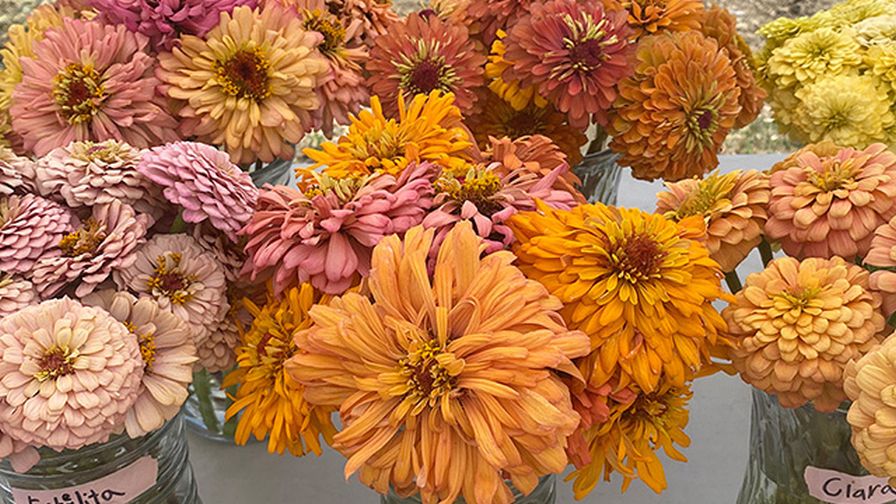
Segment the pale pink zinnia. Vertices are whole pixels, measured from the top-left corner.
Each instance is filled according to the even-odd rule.
[[[206,337],[197,342],[198,366],[212,373],[227,371],[233,368],[236,363],[236,357],[235,350],[240,342],[240,334],[236,322],[228,316],[221,323],[217,328],[208,332]]]
[[[115,273],[116,284],[140,296],[146,296],[155,299],[161,306],[177,315],[189,325],[194,342],[198,343],[212,330],[218,327],[230,307],[226,297],[226,280],[223,268],[212,253],[205,251],[195,239],[185,234],[155,235],[138,250],[133,265]]]
[[[207,220],[212,226],[226,234],[235,241],[237,232],[248,222],[253,212],[258,193],[249,175],[233,164],[227,154],[209,145],[193,142],[177,142],[152,149],[145,153],[137,168],[140,173],[161,187],[164,197],[170,202],[183,208],[182,218],[189,223],[200,223]]]
[[[137,214],[133,208],[118,201],[93,207],[91,215],[79,223],[72,232],[63,237],[56,246],[45,253],[36,261],[32,274],[32,280],[44,299],[52,296],[69,286],[73,286],[75,295],[80,298],[89,294],[109,278],[114,270],[130,267],[136,260],[136,251],[145,240],[149,218]]]
[[[143,368],[138,342],[123,324],[101,309],[85,306],[67,297],[31,306],[0,320],[0,417],[0,431],[33,446],[45,446],[56,450],[71,449],[76,450],[93,443],[103,442],[121,426],[127,413],[133,406],[139,394]]]
[[[7,196],[14,193],[31,192],[34,190],[34,163],[30,159],[16,155],[10,148],[0,146],[0,196]]]
[[[169,50],[176,45],[178,38],[182,33],[202,37],[219,23],[221,12],[230,12],[238,6],[245,5],[255,8],[257,0],[90,0],[90,5],[101,13],[102,18],[112,24],[124,24],[129,30],[141,33],[150,39],[152,48],[157,51]]]
[[[25,279],[2,274],[0,274],[0,318],[14,313],[25,307],[39,302],[38,294],[32,283]]]
[[[0,460],[8,460],[14,471],[18,473],[24,473],[30,470],[40,459],[40,455],[36,448],[16,439],[0,431]]]
[[[770,175],[771,196],[765,231],[769,238],[779,241],[787,254],[796,258],[817,257],[828,258],[839,256],[847,260],[867,254],[875,230],[896,215],[896,155],[883,144],[875,144],[862,151],[846,147],[831,155],[819,155],[807,148],[786,167]]]
[[[47,31],[43,40],[34,45],[34,58],[21,58],[24,79],[14,90],[11,112],[14,130],[23,138],[25,149],[39,156],[77,140],[121,140],[137,148],[143,148],[175,140],[177,123],[167,110],[167,101],[156,91],[160,83],[154,75],[156,61],[147,51],[148,40],[145,36],[129,32],[123,25],[112,26],[93,20],[66,19],[61,27]]]
[[[70,211],[54,202],[29,193],[22,196],[14,195],[8,197],[0,196],[0,271],[9,274],[29,274],[36,261],[52,248],[56,246],[72,229],[73,216]]]
[[[143,366],[143,374],[139,394],[134,405],[127,413],[124,424],[129,437],[136,438],[161,428],[165,422],[176,416],[188,396],[188,386],[192,380],[193,363],[197,361],[196,350],[188,325],[175,315],[161,308],[155,300],[145,297],[139,299],[128,293],[105,290],[93,294],[84,299],[84,305],[102,308],[127,327],[132,337],[138,343]]]
[[[261,191],[256,213],[243,232],[249,239],[245,249],[250,256],[243,271],[254,279],[271,273],[276,293],[306,281],[325,293],[341,294],[369,272],[372,249],[384,236],[405,231],[421,222],[432,203],[432,165],[425,164],[412,168],[405,169],[399,177],[384,173],[362,178],[333,179],[323,174],[304,192],[288,187],[274,187]]]

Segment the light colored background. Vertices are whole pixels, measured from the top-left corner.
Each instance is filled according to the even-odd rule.
[[[619,490],[620,480],[601,484],[583,503],[665,504],[730,504],[736,501],[748,455],[750,415],[750,392],[748,386],[735,377],[717,375],[697,381],[691,407],[691,420],[687,431],[693,443],[685,452],[691,462],[686,464],[666,461],[665,466],[669,487],[663,494],[657,495],[640,482],[634,482],[623,498]],[[328,449],[321,458],[268,455],[262,443],[239,448],[211,442],[190,435],[191,458],[205,504],[264,503],[268,504],[307,503],[347,504],[378,503],[377,495],[353,479],[346,482],[343,477],[344,458]],[[633,180],[626,171],[620,188],[619,205],[653,211],[655,194],[662,186]],[[722,170],[743,169],[766,169],[784,156],[778,155],[757,155],[753,156],[722,156]],[[560,482],[558,503],[574,503],[570,485]],[[741,276],[759,268],[758,258],[752,257],[740,268]]]

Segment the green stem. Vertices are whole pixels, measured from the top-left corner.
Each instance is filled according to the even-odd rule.
[[[725,274],[725,280],[732,294],[735,294],[741,290],[742,290],[742,285],[736,271],[732,271]]]
[[[760,243],[758,248],[760,253],[763,265],[767,267],[772,260],[774,259],[773,252],[769,243],[764,239]]]
[[[182,213],[179,213],[172,224],[170,231],[171,234],[183,233],[186,229],[186,223],[183,217]]]
[[[603,151],[605,148],[606,140],[609,138],[605,131],[600,125],[596,125],[596,133],[595,138],[591,142],[588,149],[587,154],[594,154]]]
[[[194,393],[198,401],[200,413],[207,429],[211,432],[215,433],[220,432],[221,428],[215,413],[212,397],[211,377],[207,370],[203,369],[193,373],[193,383]]]

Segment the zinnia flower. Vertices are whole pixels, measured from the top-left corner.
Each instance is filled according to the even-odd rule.
[[[725,272],[733,271],[762,240],[762,233],[768,216],[766,208],[770,197],[768,177],[756,171],[736,171],[726,174],[714,173],[702,179],[686,179],[679,182],[666,184],[667,190],[658,194],[657,211],[674,220],[679,220],[693,216],[699,216],[703,218],[707,228],[706,245],[712,258],[717,261]]]
[[[692,176],[700,176],[718,166],[717,153],[729,131],[733,128],[741,111],[736,73],[725,51],[720,51],[716,41],[695,32],[675,32],[645,38],[639,42],[635,75],[624,80],[619,87],[620,96],[613,108],[607,130],[614,137],[610,145],[614,151],[621,154],[620,163],[631,167],[635,177],[650,180],[658,178],[675,181]]]
[[[393,234],[375,248],[369,298],[353,292],[310,310],[313,326],[296,334],[296,344],[302,350],[287,363],[287,371],[305,387],[305,397],[311,404],[340,408],[343,430],[334,436],[333,447],[347,457],[346,476],[358,472],[362,481],[384,495],[392,487],[402,497],[419,493],[424,503],[453,502],[462,495],[467,502],[511,503],[514,499],[504,480],[508,477],[524,495],[533,491],[542,475],[562,472],[568,463],[563,448],[580,420],[571,406],[568,389],[553,371],[579,376],[570,360],[589,352],[587,336],[567,329],[556,312],[563,305],[541,285],[526,278],[513,264],[515,257],[506,250],[480,258],[481,244],[469,224],[460,224],[444,239],[431,281],[427,274],[427,259],[434,231],[411,228],[403,241]]]
[[[865,47],[884,46],[890,45],[896,42],[896,14],[884,14],[886,15],[877,16],[866,19],[853,26],[855,31],[857,40]]]
[[[104,309],[113,317],[124,325],[138,344],[143,368],[142,379],[139,394],[133,407],[128,410],[124,423],[128,435],[133,438],[141,437],[162,427],[165,422],[175,417],[188,396],[188,386],[192,380],[192,366],[196,359],[196,351],[188,326],[179,317],[160,307],[156,301],[146,297],[138,299],[129,293],[106,290],[91,295],[83,300],[86,305]]]
[[[245,248],[249,256],[244,271],[253,281],[263,274],[272,274],[275,292],[307,282],[327,294],[341,294],[369,272],[372,248],[389,234],[402,233],[421,222],[432,204],[433,166],[425,164],[407,169],[399,178],[386,173],[338,179],[323,175],[317,176],[305,192],[283,186],[271,187],[261,191],[254,217],[242,232],[249,238]]]
[[[852,428],[852,444],[860,458],[862,464],[872,475],[889,478],[891,485],[896,483],[896,458],[892,453],[892,447],[896,442],[896,437],[888,420],[894,413],[894,405],[892,399],[892,384],[896,382],[896,338],[889,337],[879,346],[856,361],[849,362],[845,368],[844,389],[851,402],[847,416],[847,420]]]
[[[10,149],[5,147],[0,146],[0,197],[4,196],[8,196],[14,193],[34,192],[35,188],[35,175],[34,162],[27,158],[18,156]]]
[[[236,241],[236,234],[249,220],[253,212],[258,193],[249,175],[231,162],[226,153],[208,145],[192,142],[177,142],[152,149],[144,154],[137,168],[142,175],[162,188],[162,193],[168,201],[183,208],[182,217],[187,223],[201,223],[207,220],[213,227]]]
[[[392,25],[400,20],[398,14],[394,11],[392,0],[326,0],[325,5],[327,10],[339,17],[343,24],[347,25],[356,21],[360,21],[360,29],[356,30],[346,42],[353,47],[360,45],[373,46],[377,38],[388,33]],[[282,2],[297,2],[305,0],[278,0]]]
[[[35,447],[31,446],[0,431],[0,460],[8,461],[13,470],[18,473],[23,474],[27,472],[40,461],[40,454]]]
[[[544,108],[549,102],[539,94],[536,86],[525,86],[521,82],[513,80],[505,80],[503,76],[505,71],[513,67],[513,63],[505,60],[506,48],[504,41],[507,35],[502,29],[497,32],[497,38],[492,45],[485,71],[485,75],[489,81],[489,88],[502,99],[507,102],[516,110],[522,110],[533,103],[540,108]]]
[[[832,28],[825,27],[794,37],[773,52],[766,65],[767,77],[776,87],[785,88],[797,85],[807,85],[815,82],[820,78],[825,81],[830,77],[848,73],[858,67],[862,62],[861,47],[852,34]]]
[[[184,34],[202,37],[219,24],[221,12],[230,12],[238,6],[244,5],[253,8],[257,0],[89,0],[90,5],[100,12],[104,20],[112,24],[122,24],[132,31],[138,32],[148,37],[154,50],[159,51],[170,50],[177,45],[178,37]]]
[[[878,227],[875,231],[867,254],[863,260],[864,264],[873,267],[876,271],[871,272],[870,283],[872,290],[881,294],[882,298],[883,313],[887,318],[896,312],[896,261],[896,216],[888,222]]]
[[[639,38],[657,33],[663,30],[682,32],[700,29],[701,17],[704,10],[703,2],[699,0],[622,0],[618,3],[628,11],[628,24],[634,30],[635,36]]]
[[[161,307],[172,312],[187,323],[194,340],[197,344],[219,325],[230,307],[226,298],[226,284],[224,270],[212,254],[203,250],[191,236],[180,234],[163,235],[159,233],[137,250],[135,262],[129,267],[116,271],[115,280],[118,286],[129,290],[136,295],[150,297],[157,301]]]
[[[148,223],[146,216],[136,214],[133,208],[114,199],[110,204],[93,206],[90,216],[75,226],[73,231],[67,234],[51,249],[46,252],[36,261],[31,278],[44,299],[55,295],[68,286],[75,286],[75,295],[81,298],[89,294],[110,277],[113,271],[128,268],[137,260],[136,251],[145,240]]]
[[[304,154],[317,163],[309,169],[325,168],[324,172],[333,177],[341,177],[352,174],[366,175],[376,171],[384,171],[396,176],[410,164],[428,161],[447,167],[463,164],[468,156],[465,152],[472,144],[458,108],[453,105],[453,95],[434,91],[428,96],[417,96],[406,106],[402,96],[398,96],[398,117],[386,118],[379,97],[371,97],[371,110],[363,110],[357,117],[353,117],[348,132],[335,143],[327,142],[321,145],[321,150],[306,149]]]
[[[805,146],[791,154],[783,160],[776,163],[768,171],[769,174],[795,167],[802,167],[800,159],[807,152],[812,152],[820,159],[835,157],[843,148],[828,140],[811,144]]]
[[[387,34],[377,38],[366,69],[369,74],[368,83],[372,94],[379,96],[383,103],[386,116],[396,117],[399,94],[409,101],[419,94],[427,95],[436,90],[454,94],[456,106],[465,112],[471,109],[477,98],[473,91],[484,84],[483,72],[486,58],[477,52],[467,30],[463,25],[443,21],[437,16],[422,16],[413,12],[404,21],[392,24]]]
[[[142,155],[141,151],[117,140],[110,140],[103,142],[75,142],[67,146],[55,149],[38,161],[35,166],[36,180],[40,193],[50,199],[58,199],[71,208],[108,204],[116,200],[131,206],[138,212],[157,215],[160,211],[159,204],[160,194],[154,185],[136,169]]]
[[[470,22],[470,27],[473,34],[484,43],[485,47],[491,47],[494,41],[498,39],[498,32],[503,31],[516,24],[518,20],[528,14],[533,4],[538,3],[531,0],[470,0],[466,8],[466,14]]]
[[[720,281],[722,272],[703,243],[704,228],[701,217],[686,218],[677,223],[662,216],[633,209],[619,209],[598,204],[578,206],[569,211],[554,210],[541,203],[538,212],[521,213],[509,221],[517,239],[514,249],[521,269],[530,277],[542,283],[565,304],[562,314],[571,327],[582,330],[591,337],[594,352],[580,364],[590,377],[592,386],[600,386],[619,374],[621,388],[634,381],[642,391],[653,392],[661,386],[660,381],[682,387],[695,377],[695,373],[708,364],[715,349],[724,345],[724,322],[711,304],[722,296]]]
[[[74,217],[68,210],[54,202],[31,194],[19,196],[0,197],[0,271],[7,274],[30,274],[35,262],[61,241],[71,230]]]
[[[17,312],[27,306],[35,304],[39,301],[38,295],[32,283],[24,279],[3,274],[0,277],[0,318]]]
[[[600,2],[581,3],[576,0],[554,0],[545,4],[535,3],[530,7],[531,13],[509,29],[505,40],[506,50],[505,58],[514,65],[504,72],[503,79],[519,81],[522,86],[535,86],[540,95],[548,100],[560,111],[568,114],[573,125],[583,127],[587,126],[593,114],[601,124],[606,121],[606,112],[617,96],[616,85],[631,72],[629,59],[634,47],[628,43],[632,32],[626,24],[624,12],[606,11]]]
[[[537,175],[542,178],[549,176],[556,168],[569,165],[566,154],[550,138],[540,135],[533,135],[520,137],[513,140],[506,137],[499,139],[492,137],[486,149],[482,154],[482,162],[489,165],[492,170],[501,177],[520,169]],[[563,170],[562,175],[555,180],[553,188],[567,192],[573,195],[579,203],[586,203],[578,188],[582,183],[572,170]]]
[[[311,327],[310,309],[322,299],[308,283],[284,291],[280,299],[270,294],[265,305],[260,307],[249,300],[244,302],[253,320],[248,330],[241,330],[241,341],[237,351],[238,368],[227,376],[223,385],[227,387],[238,386],[233,403],[227,410],[228,419],[240,415],[234,439],[238,445],[245,445],[252,434],[259,442],[268,437],[268,452],[281,454],[288,450],[292,455],[300,456],[310,451],[318,455],[322,453],[320,435],[330,444],[335,430],[330,418],[335,408],[316,406],[308,403],[304,397],[304,387],[285,372],[285,362],[299,352],[293,337],[296,332]]]
[[[97,21],[66,19],[61,27],[47,31],[44,39],[33,46],[34,57],[22,57],[23,81],[15,88],[11,110],[13,127],[23,140],[25,149],[39,156],[76,141],[113,139],[123,141],[137,148],[144,148],[176,139],[176,121],[167,113],[167,102],[156,92],[160,82],[152,75],[157,62],[147,52],[148,40],[141,35],[130,32],[123,26],[110,26]]]
[[[840,256],[848,260],[867,254],[875,230],[896,215],[896,155],[880,143],[861,151],[848,148],[841,149],[834,155],[820,156],[810,150],[805,151],[794,160],[794,166],[774,172],[770,175],[771,197],[769,203],[769,217],[764,230],[770,239],[779,241],[787,254],[796,258]]]
[[[182,121],[180,131],[182,137],[196,137],[199,141],[224,147],[235,163],[248,163],[258,160],[271,163],[275,158],[292,159],[295,146],[312,125],[311,113],[321,105],[315,90],[328,71],[328,64],[315,49],[322,40],[322,35],[304,29],[302,21],[293,13],[273,3],[261,10],[243,6],[221,14],[221,23],[203,38],[190,35],[182,36],[180,45],[168,53],[161,54],[158,76],[165,84],[166,94],[175,101]]]
[[[889,85],[891,96],[896,96],[896,39],[893,42],[887,45],[878,46],[870,48],[866,54],[865,58],[865,62],[870,68],[870,73]],[[896,24],[896,16],[894,16],[894,24]]]
[[[846,398],[843,388],[843,373],[848,361],[861,357],[879,343],[886,322],[880,311],[881,297],[869,291],[869,272],[838,257],[830,259],[811,258],[800,261],[790,256],[772,261],[765,271],[750,275],[730,306],[722,312],[735,345],[730,351],[732,362],[744,381],[765,392],[776,395],[784,407],[797,408],[811,401],[819,411],[829,412],[835,410]]]
[[[141,388],[143,365],[138,342],[123,324],[101,309],[84,306],[74,300],[63,298],[28,307],[0,320],[0,399],[0,430],[16,439],[33,446],[43,446],[60,451],[67,449],[76,450],[88,445],[105,441],[121,425],[126,415],[134,406]]]

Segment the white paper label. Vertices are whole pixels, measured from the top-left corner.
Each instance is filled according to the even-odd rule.
[[[886,504],[896,500],[896,489],[888,485],[888,479],[874,476],[855,476],[835,471],[808,466],[805,470],[804,477],[810,495],[825,503],[832,504]]]
[[[66,488],[51,490],[35,490],[11,488],[15,504],[126,504],[151,488],[156,484],[158,473],[158,463],[154,458],[147,456],[114,473],[91,482]]]

